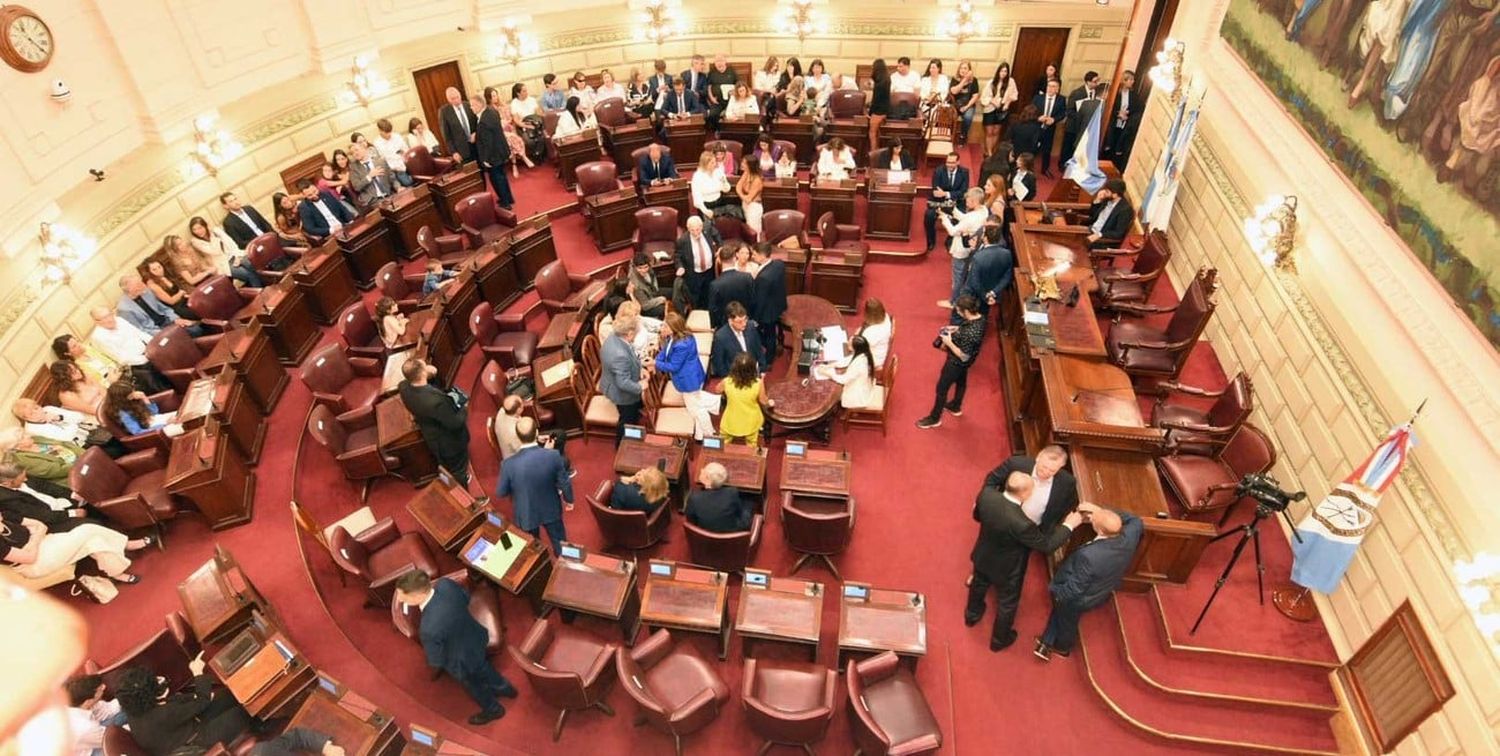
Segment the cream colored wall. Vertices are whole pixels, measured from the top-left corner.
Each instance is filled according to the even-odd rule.
[[[1412,464],[1388,495],[1341,588],[1318,604],[1344,659],[1405,600],[1412,600],[1459,694],[1396,750],[1403,754],[1475,754],[1500,752],[1500,668],[1460,598],[1450,570],[1454,559],[1495,547],[1500,534],[1472,524],[1492,521],[1493,492],[1500,489],[1500,463],[1493,441],[1493,393],[1500,384],[1500,364],[1463,317],[1368,206],[1330,167],[1311,142],[1216,37],[1226,0],[1188,6],[1173,33],[1189,42],[1187,66],[1207,88],[1207,98],[1168,232],[1176,251],[1170,272],[1180,288],[1202,264],[1219,269],[1220,303],[1206,335],[1228,371],[1247,370],[1254,380],[1257,402],[1254,423],[1272,434],[1281,456],[1274,473],[1289,487],[1306,489],[1313,503],[1367,455],[1382,434],[1427,398]],[[1241,232],[1242,221],[1268,194],[1299,194],[1298,275],[1278,275],[1259,264]],[[1138,198],[1144,189],[1172,118],[1163,98],[1157,98],[1145,119],[1127,179]]]
[[[665,56],[672,72],[683,70],[691,53],[727,50],[733,59],[762,62],[766,54],[823,57],[831,72],[846,71],[877,56],[973,60],[983,73],[1010,56],[1021,25],[1062,26],[1072,31],[1063,71],[1110,70],[1124,32],[1127,9],[1039,3],[985,9],[993,37],[957,45],[931,35],[939,8],[838,0],[819,9],[835,21],[831,35],[797,44],[772,32],[766,15],[709,15],[709,3],[687,3],[688,37],[657,46],[633,42],[630,16],[621,3],[590,7],[596,0],[561,0],[548,4],[551,15],[532,14],[530,28],[542,42],[542,53],[517,65],[494,59],[489,49],[499,24],[510,13],[527,12],[521,3],[486,0],[437,0],[415,4],[386,0],[269,0],[252,5],[158,0],[55,0],[40,10],[59,40],[57,57],[47,71],[31,76],[0,70],[0,106],[17,129],[0,130],[0,163],[20,168],[19,180],[0,182],[0,223],[7,275],[0,279],[0,397],[7,405],[45,358],[47,343],[60,332],[88,333],[87,307],[118,298],[117,275],[158,245],[165,234],[182,232],[191,215],[219,218],[218,193],[231,190],[265,210],[283,167],[309,154],[343,146],[352,130],[372,131],[375,119],[388,116],[400,128],[421,109],[411,85],[411,70],[457,59],[469,86],[498,85],[506,92],[519,75],[537,87],[543,72],[629,68]],[[35,229],[39,220],[61,220],[96,235],[100,252],[62,286],[40,287]],[[221,126],[245,145],[245,153],[214,176],[187,181],[180,176],[194,116],[216,108]],[[379,50],[377,67],[391,81],[391,93],[368,106],[344,106],[335,99],[355,55]],[[63,77],[75,93],[72,101],[62,106],[47,99],[49,81]],[[107,168],[106,182],[80,181],[90,166]],[[580,28],[580,11],[595,24]]]

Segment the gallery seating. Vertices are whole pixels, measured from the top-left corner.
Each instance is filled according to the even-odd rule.
[[[159,546],[163,543],[163,523],[176,517],[181,510],[173,495],[167,491],[165,483],[168,455],[159,448],[133,452],[112,460],[100,447],[92,447],[85,450],[70,471],[68,485],[78,497],[90,504],[121,530],[134,531],[148,528],[154,530]]]

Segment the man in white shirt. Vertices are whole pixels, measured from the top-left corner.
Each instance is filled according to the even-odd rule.
[[[889,74],[891,93],[916,93],[920,78],[911,68],[911,62],[909,57],[903,56],[898,59],[896,72]]]
[[[956,301],[967,277],[972,242],[983,227],[988,217],[988,209],[984,207],[984,189],[975,186],[964,193],[965,210],[962,214],[952,213],[938,215],[949,237],[949,251],[952,258],[952,273],[950,297],[938,303],[940,307],[951,308],[952,302]]]
[[[1068,461],[1066,450],[1059,445],[1049,445],[1040,450],[1035,458],[1019,455],[1009,458],[986,476],[984,486],[1001,489],[1012,472],[1026,472],[1032,477],[1035,487],[1022,503],[1022,508],[1027,518],[1045,530],[1049,529],[1077,506],[1079,501],[1076,478],[1064,468]]]
[[[169,389],[171,385],[147,360],[145,349],[150,340],[150,336],[117,316],[113,308],[106,306],[94,306],[89,312],[96,326],[89,336],[95,346],[107,356],[129,369],[134,377],[137,388],[149,394]]]
[[[71,443],[79,446],[98,445],[114,459],[128,452],[120,443],[100,427],[96,420],[83,413],[57,406],[43,406],[31,398],[22,397],[15,400],[12,406],[13,415],[21,421],[27,433],[34,436]]]
[[[391,122],[385,118],[380,118],[376,124],[378,132],[377,138],[371,141],[371,145],[387,165],[396,181],[403,187],[414,186],[414,181],[407,170],[404,160],[406,144],[403,138],[395,134]]]

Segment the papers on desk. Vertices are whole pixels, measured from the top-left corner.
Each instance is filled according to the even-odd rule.
[[[824,326],[819,332],[824,341],[821,357],[826,362],[838,363],[844,360],[847,352],[846,347],[848,336],[841,325]]]
[[[543,371],[541,377],[543,387],[549,387],[567,379],[572,376],[574,369],[574,364],[571,359],[567,359]]]
[[[1038,325],[1045,326],[1049,324],[1049,313],[1046,311],[1035,311],[1027,310],[1024,314],[1024,322],[1028,325]]]
[[[911,172],[904,170],[892,170],[887,172],[886,181],[887,185],[897,185],[912,182]]]
[[[477,540],[471,548],[464,553],[464,560],[475,568],[497,580],[502,580],[526,546],[526,542],[520,538],[513,537],[509,539],[511,547],[507,549],[502,543],[496,543],[483,539]]]
[[[403,378],[403,367],[415,350],[406,350],[390,354],[387,358],[384,368],[381,385],[381,392],[386,393],[397,390]]]
[[[653,258],[658,262],[665,262],[671,258],[671,254],[663,250],[656,250],[653,254]]]

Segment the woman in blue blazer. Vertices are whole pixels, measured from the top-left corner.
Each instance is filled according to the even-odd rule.
[[[673,385],[683,397],[685,406],[694,419],[694,438],[700,440],[705,436],[715,434],[710,415],[710,406],[715,405],[719,399],[704,390],[706,378],[704,369],[700,360],[696,340],[688,328],[684,318],[676,312],[668,312],[665,318],[661,344],[655,359],[656,369],[670,376]]]

